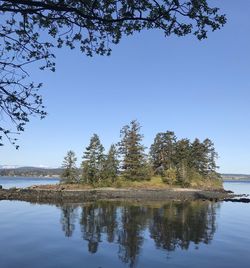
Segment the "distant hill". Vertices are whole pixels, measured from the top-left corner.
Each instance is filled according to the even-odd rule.
[[[250,182],[250,175],[246,174],[221,174],[223,180],[230,180],[234,181],[241,180],[249,180]]]
[[[5,166],[1,166],[0,169],[0,176],[4,176],[31,177],[60,177],[62,173],[63,169],[61,168],[49,168],[31,167],[27,167],[5,168]]]

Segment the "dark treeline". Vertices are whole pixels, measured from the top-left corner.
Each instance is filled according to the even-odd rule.
[[[186,139],[182,139],[178,140],[174,132],[170,131],[158,133],[155,138],[149,150],[148,154],[146,154],[146,148],[143,144],[143,134],[141,134],[141,125],[134,119],[130,124],[123,127],[120,132],[120,140],[117,144],[112,144],[107,153],[106,153],[98,135],[94,134],[91,138],[89,144],[83,152],[81,167],[81,174],[79,174],[79,170],[76,166],[77,157],[73,151],[69,151],[66,156],[63,163],[64,171],[62,175],[62,182],[69,183],[79,183],[99,185],[111,185],[115,183],[120,179],[131,181],[140,181],[149,180],[155,175],[161,176],[164,183],[177,184],[184,186],[189,186],[192,180],[196,181],[217,179],[219,176],[216,170],[216,164],[217,154],[214,148],[213,142],[209,139],[201,141],[197,138],[193,141]]]
[[[201,243],[207,244],[211,242],[216,229],[216,209],[219,205],[218,203],[204,202],[184,202],[186,203],[170,202],[159,207],[145,206],[127,204],[127,205],[111,202],[100,202],[87,204],[80,207],[76,205],[66,205],[62,207],[61,219],[62,229],[66,237],[72,237],[76,224],[80,224],[81,235],[83,240],[87,242],[88,251],[93,254],[97,252],[101,246],[102,242],[106,241],[117,245],[117,255],[120,260],[131,267],[135,267],[139,257],[143,248],[145,231],[149,232],[150,237],[154,242],[156,247],[170,252],[179,249],[187,250],[193,242],[196,246]]]

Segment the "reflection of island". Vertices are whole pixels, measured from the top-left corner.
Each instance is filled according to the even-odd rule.
[[[215,224],[216,209],[219,204],[208,202],[197,201],[183,203],[173,202],[169,202],[161,206],[146,206],[108,202],[103,202],[87,204],[81,206],[80,214],[78,211],[79,205],[66,205],[61,207],[61,224],[66,237],[70,237],[73,233],[76,222],[79,222],[83,239],[88,242],[88,249],[90,253],[96,253],[103,239],[105,239],[109,242],[118,244],[118,256],[122,262],[129,264],[130,267],[135,267],[139,255],[143,245],[144,239],[143,231],[147,230],[154,241],[157,248],[163,249],[167,251],[173,251],[177,248],[188,249],[191,243],[197,244],[202,243],[208,244],[213,238],[214,233],[216,229]]]

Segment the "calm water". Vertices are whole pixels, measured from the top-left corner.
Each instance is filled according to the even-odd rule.
[[[22,267],[29,268],[64,268],[68,267],[81,268],[139,267],[143,268],[190,267],[205,267],[222,268],[249,267],[250,261],[250,205],[238,203],[215,203],[199,201],[182,203],[178,202],[154,203],[149,203],[142,205],[138,203],[110,202],[100,202],[84,204],[43,205],[12,201],[0,201],[0,268],[18,268]],[[238,184],[226,183],[225,188],[230,189],[250,193],[250,183]]]
[[[0,185],[4,186],[3,187],[3,188],[8,189],[13,187],[22,188],[28,187],[34,185],[53,184],[55,184],[59,182],[59,179],[55,178],[32,178],[14,177],[0,177]]]

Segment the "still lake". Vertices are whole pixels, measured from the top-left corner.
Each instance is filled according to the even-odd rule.
[[[222,268],[249,267],[250,263],[250,204],[223,202],[215,203],[206,201],[174,202],[147,202],[143,204],[128,202],[102,202],[74,204],[43,205],[17,201],[0,201],[0,268],[7,268],[66,268],[70,267],[79,268],[102,268],[137,267],[144,268],[189,267]],[[16,185],[13,185],[14,179],[5,179],[0,180],[4,188],[16,186],[23,187],[32,184],[51,183],[51,180],[35,180],[35,183],[29,179],[21,182],[16,178]],[[244,183],[227,182],[223,187],[237,192],[250,194],[250,183]]]

